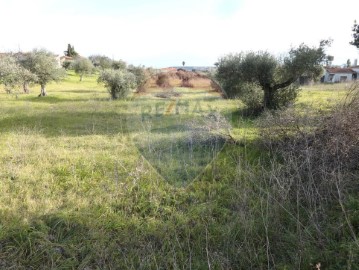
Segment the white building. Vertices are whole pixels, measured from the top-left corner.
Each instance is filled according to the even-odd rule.
[[[350,68],[354,71],[358,74],[359,74],[359,66],[353,66]]]
[[[359,71],[359,67],[358,66],[358,71],[355,70],[355,68],[325,68],[326,71],[324,75],[323,82],[332,83],[346,82],[351,81],[357,79],[357,75]]]

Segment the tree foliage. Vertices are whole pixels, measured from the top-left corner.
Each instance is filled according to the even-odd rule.
[[[356,21],[354,21],[354,24],[352,28],[353,35],[352,33],[353,41],[350,42],[350,44],[358,48],[359,50],[359,23],[358,25]]]
[[[121,99],[125,98],[130,94],[131,90],[135,89],[136,87],[136,78],[134,74],[125,70],[111,70],[110,69],[102,71],[98,79],[98,82],[104,84],[108,90],[110,94],[112,99]]]
[[[116,70],[122,69],[122,70],[127,68],[127,63],[125,61],[121,60],[116,60],[112,61],[112,68]]]
[[[324,64],[327,66],[331,66],[333,61],[334,61],[334,56],[330,55],[326,55],[325,59],[324,60]]]
[[[134,66],[130,66],[128,70],[130,72],[134,74],[136,79],[137,91],[139,92],[143,91],[147,88],[149,80],[150,80],[150,74],[144,67],[138,66],[139,67]]]
[[[314,79],[320,76],[322,72],[322,68],[321,64],[325,59],[325,53],[324,49],[331,41],[322,41],[318,47],[310,47],[304,44],[290,50],[287,56],[282,59],[279,59],[267,52],[251,52],[247,53],[231,54],[219,59],[216,77],[222,86],[229,98],[241,98],[246,95],[248,95],[249,85],[259,87],[263,92],[263,99],[259,108],[276,109],[286,106],[296,98],[298,90],[296,82],[302,75]],[[257,97],[261,96],[256,93]]]
[[[91,62],[92,62],[94,66],[102,69],[103,70],[112,68],[113,61],[108,57],[103,55],[91,55],[89,58]]]
[[[70,46],[72,45],[70,44],[69,43],[66,51],[64,51],[65,56],[74,57],[76,57],[80,55],[75,51],[74,46]]]
[[[36,75],[32,73],[28,70],[20,65],[18,61],[14,57],[10,56],[7,56],[0,58],[0,83],[4,84],[5,90],[10,93],[16,86],[23,85],[26,93],[28,92],[27,84],[30,82],[36,81],[37,77]]]
[[[74,68],[75,73],[79,75],[80,77],[80,81],[82,81],[84,75],[92,74],[94,70],[94,66],[90,60],[86,58],[81,57],[77,57],[79,58],[76,58],[72,65],[73,70]]]
[[[47,95],[45,88],[48,82],[54,81],[58,81],[65,76],[65,70],[59,66],[58,62],[55,58],[55,55],[48,51],[43,49],[39,50],[35,49],[30,53],[21,61],[23,66],[31,72],[37,76],[36,82],[40,84],[41,88],[41,91],[39,96],[43,96]]]

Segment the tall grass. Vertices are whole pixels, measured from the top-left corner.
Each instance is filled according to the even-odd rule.
[[[86,77],[82,83],[75,74],[70,74],[63,83],[48,85],[48,97],[37,98],[38,86],[31,86],[31,94],[10,95],[0,92],[0,163],[0,269],[267,269],[310,268],[319,262],[328,269],[355,267],[357,250],[353,232],[357,235],[357,198],[353,189],[340,189],[342,208],[335,186],[316,186],[316,181],[310,178],[300,190],[299,174],[293,166],[285,166],[287,161],[304,169],[302,157],[295,160],[296,152],[288,152],[289,160],[280,152],[273,152],[259,144],[261,128],[256,127],[257,119],[243,118],[238,109],[242,107],[241,102],[224,100],[216,93],[201,89],[174,88],[182,96],[163,98],[156,97],[156,93],[164,91],[156,88],[123,101],[111,101],[106,90],[96,83],[96,77]],[[197,139],[194,128],[189,125],[210,116],[214,109],[222,114],[232,126],[231,135],[244,144],[220,144],[221,151],[209,151],[211,140],[200,141],[191,151],[190,144],[179,144],[190,135]],[[192,162],[187,165],[195,177],[180,176],[183,170],[174,170],[176,163],[192,152]],[[189,103],[188,113],[176,113],[176,102]],[[314,201],[307,201],[307,191],[331,193],[314,193]],[[309,138],[322,129],[309,128],[310,133],[303,138]],[[341,170],[342,184],[352,181]],[[323,94],[337,96],[337,92],[322,90]],[[304,90],[302,98],[306,98],[313,90]],[[294,113],[301,115],[304,107],[299,106]],[[207,150],[201,155],[201,146],[207,146]],[[277,140],[272,146],[279,145],[280,138],[272,138]],[[179,147],[174,151],[169,151],[171,145]],[[290,135],[294,137],[298,134],[291,129]]]

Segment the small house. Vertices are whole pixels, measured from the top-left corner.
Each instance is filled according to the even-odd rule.
[[[351,68],[325,68],[325,73],[322,79],[323,82],[328,83],[338,83],[351,81],[357,79],[357,72]]]
[[[63,67],[65,61],[66,62],[73,62],[74,60],[74,58],[69,56],[61,56],[57,55],[55,56],[58,63],[59,68],[60,67]]]
[[[359,66],[355,65],[357,66],[353,66],[350,68],[358,74],[359,74]]]

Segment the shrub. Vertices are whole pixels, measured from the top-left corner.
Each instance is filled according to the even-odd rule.
[[[65,60],[62,64],[62,66],[64,69],[69,70],[71,68],[72,62],[72,61]]]
[[[182,80],[181,85],[181,87],[194,88],[194,84],[189,80]]]
[[[166,73],[162,73],[158,74],[157,78],[156,83],[159,87],[166,88],[171,87],[170,80],[170,76]]]
[[[258,84],[254,83],[244,83],[240,85],[242,96],[241,94],[241,99],[243,102],[247,107],[248,112],[252,114],[256,114],[258,112],[262,111],[263,107],[263,92],[261,88]]]
[[[150,85],[150,79],[151,77],[149,72],[143,67],[131,67],[130,66],[129,71],[135,75],[137,87],[137,92],[144,92]]]
[[[107,88],[110,94],[112,99],[121,99],[125,98],[130,94],[131,90],[135,88],[136,86],[136,80],[135,75],[127,71],[123,70],[106,70],[102,72],[101,73],[98,79],[99,84],[100,83],[104,83],[104,84]]]
[[[329,269],[350,269],[359,264],[359,201],[357,196],[359,188],[358,180],[359,176],[359,123],[358,119],[359,111],[359,85],[357,84],[344,103],[336,108],[330,115],[321,115],[313,117],[314,112],[298,115],[293,108],[275,113],[266,113],[261,122],[261,141],[267,148],[271,154],[271,158],[266,166],[257,171],[256,185],[261,186],[265,193],[264,197],[268,203],[267,210],[270,214],[266,221],[269,226],[267,243],[271,245],[271,256],[293,268],[298,268],[299,263],[306,265],[322,262]],[[302,258],[301,262],[294,263],[298,257]],[[284,234],[277,234],[283,230]]]
[[[187,81],[194,78],[195,77],[195,73],[186,71],[184,70],[179,70],[176,72],[176,76],[180,79],[184,81]]]

